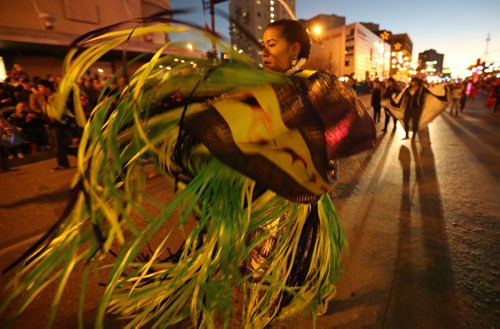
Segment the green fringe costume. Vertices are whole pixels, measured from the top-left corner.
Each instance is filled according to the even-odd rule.
[[[8,287],[10,297],[2,303],[1,313],[12,303],[20,303],[12,318],[16,318],[49,283],[58,282],[49,322],[51,326],[70,274],[78,264],[85,267],[80,300],[83,309],[86,288],[92,272],[104,267],[108,276],[94,325],[101,329],[106,313],[115,313],[128,321],[127,328],[147,326],[164,328],[190,318],[194,327],[228,327],[230,318],[236,317],[232,300],[239,293],[243,307],[239,315],[242,328],[262,328],[276,318],[310,310],[314,316],[335,294],[335,283],[341,272],[341,253],[347,241],[328,192],[332,189],[327,176],[329,161],[373,147],[375,135],[373,124],[362,103],[333,76],[316,72],[303,72],[292,77],[259,69],[249,58],[232,51],[230,47],[208,32],[188,26],[163,23],[101,34],[89,34],[80,40],[81,51],[76,47],[66,56],[64,77],[49,110],[55,119],[70,114],[84,128],[78,152],[77,173],[73,183],[71,200],[59,220],[49,232],[11,267],[18,266],[18,272]],[[101,95],[99,103],[87,119],[81,105],[77,82],[90,66],[106,53],[133,38],[154,32],[178,33],[195,31],[231,55],[231,62],[215,63],[210,59],[188,58],[163,54],[169,43],[165,44],[131,76],[125,89]],[[144,157],[148,157],[158,173],[177,188],[176,197],[166,203],[148,193]],[[183,244],[176,252],[170,252],[169,242],[175,229],[185,226],[189,217],[197,219]],[[79,319],[82,328],[82,312],[80,308]],[[122,74],[120,69],[111,80]]]

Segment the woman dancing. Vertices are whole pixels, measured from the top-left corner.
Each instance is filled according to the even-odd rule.
[[[361,102],[334,77],[320,72],[301,70],[309,54],[309,38],[305,29],[296,21],[277,21],[266,28],[263,40],[263,70],[203,29],[193,28],[231,54],[231,62],[215,63],[210,59],[188,58],[163,54],[166,44],[132,75],[123,90],[102,95],[88,119],[79,102],[79,90],[75,83],[89,66],[114,47],[151,32],[184,32],[194,27],[166,24],[141,26],[128,30],[86,35],[79,43],[87,46],[77,57],[74,50],[67,57],[66,74],[56,95],[51,114],[57,119],[67,112],[68,96],[73,98],[73,115],[84,128],[78,155],[78,167],[69,204],[53,228],[11,267],[20,266],[1,311],[21,297],[18,310],[12,315],[14,319],[50,282],[57,281],[53,305],[58,305],[70,274],[79,266],[84,270],[79,320],[82,316],[86,288],[92,273],[105,285],[97,312],[96,327],[102,327],[106,313],[114,313],[127,320],[127,327],[149,326],[165,328],[190,318],[194,327],[227,327],[236,316],[242,328],[262,328],[274,319],[309,310],[315,316],[335,294],[335,283],[341,272],[341,255],[345,242],[344,233],[330,198],[329,164],[332,160],[351,155],[373,146],[375,136],[373,122]],[[177,192],[171,200],[160,200],[147,190],[144,156],[149,158],[162,179],[172,182]],[[187,232],[181,244],[173,243],[179,228]],[[48,324],[53,323],[57,308],[52,307]]]

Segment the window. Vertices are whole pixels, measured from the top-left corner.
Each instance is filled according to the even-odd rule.
[[[4,81],[7,77],[6,70],[4,62],[3,57],[0,56],[0,81]]]

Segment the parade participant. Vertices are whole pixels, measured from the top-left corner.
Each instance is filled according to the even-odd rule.
[[[462,83],[457,83],[453,88],[451,91],[451,104],[450,113],[453,115],[458,116],[460,111],[460,102],[465,88],[464,88]]]
[[[403,95],[405,104],[404,125],[406,135],[403,139],[409,139],[410,128],[413,132],[412,139],[416,138],[416,133],[418,130],[419,122],[422,111],[424,93],[423,92],[422,81],[418,78],[415,77],[411,79],[410,83],[405,95]]]
[[[405,129],[405,137],[402,139],[408,139],[410,130],[413,132],[412,139],[414,139],[418,130],[425,127],[436,117],[446,109],[450,100],[450,92],[449,87],[445,84],[439,84],[428,87],[424,86],[420,78],[415,77],[411,79],[409,86],[398,95],[388,100],[383,100],[382,105],[390,110],[395,117],[402,122]]]
[[[383,95],[383,99],[386,100],[390,101],[391,100],[393,96],[397,95],[401,90],[400,89],[396,84],[395,80],[391,77],[385,81],[385,89]],[[384,107],[385,117],[384,123],[384,127],[381,132],[387,132],[387,130],[391,117],[393,120],[393,133],[396,129],[397,125],[397,118],[392,115],[390,111],[387,107]]]
[[[376,80],[374,80],[372,86],[371,105],[373,109],[374,113],[374,114],[373,118],[376,123],[380,122],[381,110],[381,99],[382,93],[380,81]]]
[[[152,326],[167,327],[190,317],[195,327],[227,327],[229,319],[235,316],[233,298],[239,291],[244,295],[237,301],[242,308],[240,328],[262,328],[278,316],[284,317],[308,310],[316,314],[334,294],[336,280],[340,274],[341,254],[346,239],[329,195],[328,162],[373,147],[375,137],[373,123],[362,103],[334,77],[320,72],[302,71],[300,67],[307,57],[306,33],[296,22],[276,23],[265,31],[263,59],[266,70],[261,70],[245,56],[239,54],[209,33],[208,38],[229,53],[232,61],[217,64],[211,59],[184,58],[163,54],[164,46],[130,77],[124,91],[104,96],[87,119],[81,106],[75,82],[98,57],[131,38],[154,32],[178,33],[190,30],[185,26],[164,24],[145,26],[98,36],[90,34],[81,43],[87,47],[78,58],[68,58],[66,72],[53,103],[52,116],[62,118],[67,109],[67,98],[73,90],[75,120],[85,125],[79,149],[78,167],[70,203],[55,226],[25,255],[30,260],[17,272],[9,302],[24,294],[29,294],[20,304],[24,306],[50,281],[61,278],[56,290],[62,291],[73,268],[79,262],[89,274],[96,264],[106,268],[105,287],[95,322],[101,326],[106,312],[116,313],[128,320],[130,327]],[[143,158],[147,153],[160,177],[176,187],[174,199],[161,201],[147,191]],[[261,245],[272,239],[272,247],[256,267],[255,261]],[[187,231],[182,243],[171,242],[179,228]],[[84,275],[83,292],[87,286],[89,275]],[[57,293],[53,305],[58,305],[62,296]]]

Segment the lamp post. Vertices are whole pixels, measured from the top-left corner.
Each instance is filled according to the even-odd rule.
[[[215,28],[215,6],[216,4],[228,1],[229,0],[202,0],[202,3],[204,11],[207,9],[209,9],[210,16],[211,20],[211,32],[215,34],[216,33]],[[216,52],[217,54],[216,44],[214,39],[212,39],[212,52],[215,59],[216,59]]]

